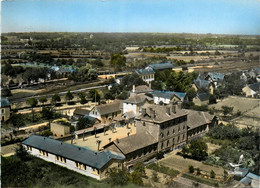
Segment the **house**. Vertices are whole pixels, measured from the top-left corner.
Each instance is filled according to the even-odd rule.
[[[199,93],[200,92],[206,92],[204,91],[208,90],[210,94],[214,94],[213,93],[214,86],[212,82],[208,80],[201,80],[200,78],[196,78],[198,79],[194,80],[191,86],[191,87],[195,89],[195,91]]]
[[[121,115],[122,103],[122,101],[118,100],[115,101],[111,103],[106,104],[98,105],[92,108],[89,113],[89,116],[93,117],[98,119],[103,123],[111,122],[114,118]]]
[[[90,110],[85,109],[81,108],[76,108],[73,113],[73,117],[74,119],[78,119],[83,117],[87,115],[89,115]]]
[[[182,92],[166,91],[153,91],[151,94],[153,95],[154,103],[156,104],[160,104],[160,102],[164,103],[165,104],[170,104],[172,102],[183,102],[184,99],[186,95],[187,94]]]
[[[193,103],[194,101],[195,105],[199,105],[199,106],[208,104],[209,102],[209,98],[211,94],[207,92],[200,92],[202,93],[197,93],[196,97],[193,98]]]
[[[221,83],[223,82],[224,78],[225,75],[221,73],[217,73],[209,72],[205,79],[206,80],[207,80],[214,84],[215,88],[216,87]]]
[[[135,115],[136,116],[140,115],[140,111],[142,106],[147,102],[151,103],[153,101],[152,97],[149,96],[145,94],[141,93],[142,94],[138,94],[131,96],[127,99],[123,101],[123,114],[127,112],[132,111]]]
[[[136,87],[134,84],[133,87],[132,91],[130,91],[130,96],[137,94],[144,93],[151,93],[153,90],[149,87],[145,85],[141,85]]]
[[[61,137],[66,136],[66,135],[70,134],[70,125],[66,124],[64,124],[56,122],[52,122],[50,127],[50,131],[52,132],[54,136]]]
[[[246,97],[259,97],[260,95],[260,84],[258,81],[257,83],[251,84],[246,85],[242,90],[246,95]]]
[[[10,120],[11,108],[10,103],[8,99],[6,98],[1,98],[1,121],[4,122],[8,120],[9,118]]]
[[[204,112],[192,110],[186,110],[188,111],[187,128],[187,140],[189,141],[194,138],[201,135],[205,134],[210,129],[219,123],[217,119],[216,116],[209,114],[208,112]]]
[[[125,138],[116,140],[104,146],[105,151],[106,150],[112,151],[125,156],[125,160],[124,164],[129,168],[136,163],[143,161],[152,155],[158,152],[163,151],[171,150],[186,143],[187,135],[187,117],[188,113],[184,110],[180,109],[177,105],[170,105],[164,106],[152,104],[145,104],[142,109],[141,115],[136,118],[136,134]]]
[[[164,63],[156,64],[150,64],[148,67],[152,68],[154,71],[158,71],[167,70],[167,69],[172,70],[175,66],[172,64],[168,62]]]
[[[145,82],[149,84],[154,80],[155,73],[153,69],[151,67],[147,67],[144,69],[140,69],[135,72],[143,79],[144,83]]]
[[[123,158],[125,157],[121,155],[117,155],[113,153],[108,151],[96,152],[89,149],[74,145],[66,143],[53,139],[46,137],[36,135],[32,135],[22,142],[23,147],[27,150],[29,154],[40,158],[47,161],[51,162],[69,169],[87,176],[100,180],[105,178],[107,169],[114,166],[121,166]]]

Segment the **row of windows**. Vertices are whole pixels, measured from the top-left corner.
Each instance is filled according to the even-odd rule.
[[[141,149],[143,150],[139,150],[129,154],[128,157],[129,160],[134,159],[138,158],[136,157],[141,157],[142,155],[146,155],[148,152],[148,154],[152,152],[153,151],[157,150],[157,145],[152,146],[148,147]]]
[[[179,132],[182,130],[180,129],[185,130],[185,126],[186,125],[182,126],[182,129],[180,125],[178,128],[178,132]],[[172,134],[175,134],[176,133],[174,128],[172,131]],[[167,136],[169,136],[170,135],[170,131],[168,130],[167,132]],[[161,138],[164,138],[164,133],[161,133]]]
[[[86,165],[78,162],[75,162],[75,167],[76,167],[82,170],[86,170]]]
[[[31,146],[27,146],[27,150],[32,151],[32,147]]]
[[[46,156],[47,158],[48,154],[46,151],[40,150],[39,149],[40,155],[45,156]]]
[[[154,75],[146,75],[148,76],[143,76],[143,79],[153,79],[154,77]]]
[[[177,144],[180,143],[180,142],[185,140],[185,136],[183,133],[182,138],[181,140],[181,136],[178,136],[177,140]],[[170,145],[170,140],[167,140],[166,145],[166,147],[169,147]],[[175,138],[173,138],[172,141],[172,145],[176,144],[175,143]],[[164,147],[164,142],[162,142],[161,145],[161,149],[165,148]]]
[[[66,163],[66,158],[65,158],[61,156],[56,156],[56,160],[63,163]]]
[[[187,116],[182,116],[184,117],[177,118],[166,122],[162,124],[161,123],[161,128],[164,129],[171,126],[181,123],[187,121]]]

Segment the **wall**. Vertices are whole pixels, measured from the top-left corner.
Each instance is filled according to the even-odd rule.
[[[135,104],[128,103],[124,102],[123,105],[123,113],[130,111],[133,111],[135,114],[136,115],[138,111],[137,110],[137,105]]]
[[[10,117],[10,107],[3,107],[5,108],[1,108],[1,121],[7,121]]]
[[[32,151],[28,150],[26,145],[23,145],[28,152],[29,154],[33,155],[42,159],[56,164],[67,168],[69,169],[77,172],[90,177],[100,180],[100,175],[96,175],[92,173],[92,167],[90,167],[86,165],[86,170],[82,170],[76,167],[75,165],[75,161],[69,160],[71,159],[66,159],[66,163],[62,163],[62,162],[56,160],[56,155],[49,153],[48,152],[48,156],[43,156],[41,155],[39,150],[35,148],[32,148]]]
[[[53,134],[54,135],[59,136],[57,137],[62,137],[66,135],[70,134],[70,127],[68,126],[62,125],[55,123],[51,123],[51,131]]]

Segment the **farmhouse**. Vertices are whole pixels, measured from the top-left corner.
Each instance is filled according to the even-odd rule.
[[[205,79],[206,80],[207,80],[214,84],[215,88],[216,87],[221,83],[223,82],[224,78],[225,75],[221,73],[215,73],[209,72]]]
[[[210,94],[213,94],[213,90],[214,86],[213,83],[208,80],[202,80],[198,77],[197,79],[193,81],[193,83],[191,87],[193,87],[197,93],[204,92],[206,91],[204,90],[208,90]]]
[[[78,119],[85,116],[89,114],[90,111],[86,109],[80,108],[76,108],[73,113],[73,117],[74,119]]]
[[[106,173],[106,169],[110,167],[117,166],[115,167],[121,166],[124,156],[115,154],[109,151],[97,152],[81,147],[70,144],[65,143],[57,140],[41,136],[36,135],[32,135],[24,141],[22,143],[24,147],[28,152],[30,154],[45,160],[67,168],[87,176],[100,180],[104,178]]]
[[[2,122],[6,121],[10,118],[11,108],[9,100],[6,98],[1,98],[1,120]]]

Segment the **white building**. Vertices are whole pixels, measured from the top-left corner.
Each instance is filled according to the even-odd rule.
[[[140,69],[135,72],[143,79],[144,83],[145,82],[149,84],[154,80],[155,74],[154,70],[150,67],[146,67],[145,69]]]
[[[98,152],[93,151],[85,148],[70,144],[46,137],[36,135],[32,135],[23,142],[23,147],[27,150],[29,154],[64,167],[90,177],[100,180],[105,178],[105,173],[107,168],[114,166],[120,166],[124,157],[119,155],[116,155],[108,151]]]
[[[154,102],[155,104],[159,104],[161,102],[165,104],[170,104],[170,102],[178,102],[181,101],[182,103],[186,95],[186,93],[170,91],[155,91],[151,93],[153,96]]]

